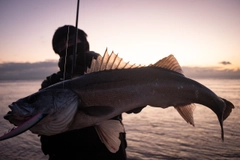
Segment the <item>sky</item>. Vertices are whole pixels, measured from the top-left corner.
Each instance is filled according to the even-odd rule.
[[[80,0],[79,20],[78,27],[84,30],[88,35],[88,40],[90,44],[90,50],[103,54],[107,47],[109,52],[113,51],[125,60],[134,63],[147,65],[172,54],[176,57],[181,66],[199,68],[209,68],[212,70],[230,71],[239,74],[240,66],[240,0]],[[58,56],[53,52],[51,44],[52,37],[54,32],[57,28],[66,24],[75,25],[77,0],[10,0],[6,1],[0,1],[0,36],[2,39],[0,42],[0,64],[8,65],[16,63],[21,63],[25,64],[32,63],[38,64],[40,62],[44,63],[58,60]]]

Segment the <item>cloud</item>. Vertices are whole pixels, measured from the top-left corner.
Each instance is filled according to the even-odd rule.
[[[4,63],[0,64],[0,74],[1,72],[0,80],[22,80],[41,79],[45,79],[47,75],[48,76],[58,71],[57,62],[55,61],[44,61],[46,62],[27,63],[13,63],[15,62]]]
[[[227,61],[223,61],[218,63],[221,63],[219,64],[227,65],[231,65],[231,62]]]
[[[28,80],[39,79],[43,80],[48,76],[59,71],[58,67],[57,66],[57,61],[44,61],[46,62],[28,63],[11,63],[13,62],[8,63],[4,63],[0,64],[0,74],[1,72],[0,80]],[[236,70],[221,70],[220,68],[216,67],[190,67],[184,66],[186,67],[182,67],[185,75],[190,78],[232,78],[230,79],[236,78],[240,78],[240,69]]]
[[[185,75],[188,77],[193,78],[218,78],[233,79],[240,78],[240,69],[235,70],[225,69],[223,70],[218,67],[182,67]]]

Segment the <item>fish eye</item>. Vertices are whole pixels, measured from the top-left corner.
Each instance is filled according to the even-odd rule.
[[[38,98],[34,95],[30,95],[32,96],[29,96],[27,100],[29,104],[30,103],[34,103],[37,99]]]

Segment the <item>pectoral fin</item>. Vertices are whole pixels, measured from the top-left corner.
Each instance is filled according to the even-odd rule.
[[[88,107],[84,107],[80,109],[82,110],[87,114],[91,116],[95,116],[99,117],[100,116],[104,116],[109,114],[113,112],[114,111],[114,107],[108,106],[86,106]]]
[[[40,113],[38,113],[38,114],[28,120],[22,124],[20,125],[16,128],[11,129],[9,132],[0,137],[0,141],[3,140],[10,138],[11,138],[20,134],[26,131],[32,127],[36,124],[42,119],[46,116],[46,114]]]
[[[119,150],[119,145],[120,147],[121,142],[119,138],[119,133],[124,132],[125,132],[124,127],[120,121],[116,120],[106,120],[99,125],[95,126],[95,128],[98,134],[100,139],[105,145],[108,149],[110,152],[115,153]]]

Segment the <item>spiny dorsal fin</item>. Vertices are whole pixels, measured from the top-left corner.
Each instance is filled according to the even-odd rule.
[[[92,59],[91,67],[87,69],[86,75],[88,73],[89,73],[101,71],[108,70],[121,69],[138,68],[142,66],[140,65],[131,64],[128,62],[124,62],[122,58],[121,58],[116,54],[113,51],[109,56],[107,49],[106,50],[103,56],[104,57],[100,56],[99,55],[97,59]]]
[[[119,120],[106,120],[99,124],[100,125],[95,126],[95,128],[102,143],[104,143],[106,147],[107,147],[110,152],[115,153],[119,150],[119,147],[121,142],[119,138],[119,134],[125,132],[124,128],[122,124]]]
[[[151,66],[154,66],[163,68],[175,71],[176,72],[183,73],[182,69],[175,57],[173,55],[169,55],[169,56],[164,58],[160,60]]]

